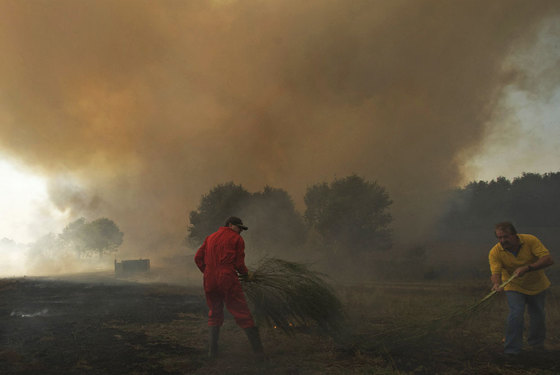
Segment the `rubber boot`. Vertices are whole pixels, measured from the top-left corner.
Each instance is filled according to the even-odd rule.
[[[245,331],[248,338],[253,351],[256,356],[257,360],[259,360],[259,361],[264,359],[264,352],[259,332],[258,327],[254,326],[255,327],[246,328]]]
[[[209,359],[214,359],[217,357],[218,351],[218,342],[219,336],[220,326],[209,326],[209,351],[208,353]]]

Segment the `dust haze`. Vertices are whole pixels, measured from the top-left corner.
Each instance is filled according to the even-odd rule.
[[[180,246],[187,232],[189,211],[196,209],[201,197],[217,184],[232,181],[256,192],[266,185],[286,189],[303,212],[303,196],[308,186],[355,173],[386,187],[394,202],[393,209],[397,241],[425,236],[439,210],[439,193],[464,181],[462,165],[484,138],[487,128],[500,121],[500,99],[505,89],[516,84],[530,85],[522,71],[507,62],[513,52],[534,44],[542,24],[559,15],[560,3],[556,1],[302,1],[64,1],[23,1],[0,0],[0,148],[37,172],[48,176],[50,197],[60,210],[70,210],[72,217],[111,217],[125,234],[122,256],[159,258],[184,251]],[[547,75],[541,83],[557,82],[557,75]]]

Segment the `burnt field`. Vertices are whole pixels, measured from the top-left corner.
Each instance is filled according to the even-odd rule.
[[[140,283],[121,281],[106,277],[45,278],[18,278],[0,279],[0,374],[546,374],[560,374],[560,315],[557,290],[552,288],[547,301],[548,321],[548,353],[525,353],[516,360],[505,359],[501,354],[501,341],[506,310],[505,301],[498,294],[480,311],[458,318],[438,320],[486,295],[488,286],[482,282],[447,284],[376,284],[339,287],[338,291],[347,313],[347,330],[334,339],[311,327],[299,327],[290,337],[273,328],[262,328],[262,337],[268,359],[261,363],[254,363],[247,339],[231,318],[226,319],[220,339],[221,358],[210,364],[206,359],[207,330],[205,323],[206,308],[200,288],[160,283]]]

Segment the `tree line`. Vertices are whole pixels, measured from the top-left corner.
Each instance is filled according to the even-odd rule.
[[[545,233],[558,232],[560,225],[560,172],[543,174],[531,173],[524,173],[520,176],[510,180],[504,177],[489,181],[475,181],[451,192],[448,201],[448,206],[439,223],[438,230],[440,238],[447,239],[456,238],[460,236],[467,240],[473,240],[484,233],[490,233],[493,229],[494,224],[503,221],[512,221],[519,231],[539,230]]]
[[[385,188],[374,181],[368,181],[356,174],[327,183],[319,183],[308,188],[304,197],[305,211],[302,215],[296,210],[293,200],[285,190],[267,186],[261,192],[250,193],[241,185],[230,182],[218,185],[202,197],[198,208],[189,213],[190,224],[185,241],[194,246],[200,245],[207,236],[223,225],[226,217],[232,215],[241,217],[250,228],[244,235],[251,248],[263,254],[284,254],[292,252],[303,246],[322,248],[325,253],[343,251],[352,248],[354,253],[377,251],[389,249],[392,243],[390,225],[393,220],[388,210],[392,202]]]
[[[219,184],[203,195],[197,208],[189,213],[190,224],[184,241],[192,247],[198,247],[208,235],[224,224],[226,217],[233,215],[241,217],[251,229],[243,235],[253,251],[262,256],[289,254],[302,251],[322,253],[326,257],[341,259],[348,255],[363,255],[391,249],[393,242],[391,229],[392,219],[390,208],[392,201],[386,189],[375,181],[369,181],[356,174],[309,186],[304,196],[305,211],[301,215],[296,209],[293,199],[284,189],[266,186],[260,192],[249,192],[241,185],[230,182]],[[450,241],[474,242],[478,239],[486,241],[495,223],[506,220],[511,221],[520,229],[546,228],[555,233],[560,233],[560,172],[543,174],[527,173],[511,180],[502,177],[489,181],[475,181],[449,192],[446,209],[437,224],[436,237],[441,240]],[[49,234],[32,246],[43,253],[58,249],[70,249],[81,257],[100,256],[116,252],[123,241],[123,235],[116,223],[106,217],[89,222],[81,218],[67,225],[60,234]],[[424,253],[430,250],[422,248]]]
[[[293,200],[286,190],[265,185],[262,191],[249,192],[243,186],[230,182],[219,184],[203,195],[197,208],[189,213],[190,223],[185,241],[192,248],[197,248],[207,236],[223,225],[226,218],[231,215],[240,216],[251,229],[243,234],[255,257],[274,256],[289,256],[297,253],[314,254],[319,253],[328,258],[342,259],[351,249],[352,254],[362,254],[389,249],[392,245],[390,224],[393,220],[388,210],[392,202],[385,188],[374,181],[368,181],[356,174],[331,181],[317,184],[308,188],[304,198],[306,209],[302,215],[297,211]],[[117,252],[123,241],[124,235],[115,222],[107,218],[101,218],[89,222],[84,218],[79,218],[66,226],[60,234],[49,233],[31,246],[31,253],[44,258],[54,258],[62,254],[85,258],[100,257]]]
[[[432,252],[441,251],[443,244],[463,244],[458,247],[446,247],[447,251],[458,251],[457,259],[486,259],[489,244],[493,243],[493,227],[497,222],[512,221],[521,232],[537,234],[550,249],[560,245],[560,172],[543,174],[527,173],[510,180],[502,177],[489,181],[473,181],[463,187],[447,192],[446,208],[438,220],[432,238],[408,248],[399,248],[397,252],[383,253],[393,246],[390,209],[392,201],[386,189],[375,181],[370,181],[355,175],[313,185],[307,188],[304,198],[305,208],[302,215],[296,210],[292,199],[285,190],[266,186],[263,191],[252,193],[232,182],[217,185],[201,198],[198,208],[190,212],[190,224],[185,241],[194,247],[199,246],[207,235],[215,231],[229,215],[241,216],[250,229],[243,235],[253,255],[291,256],[299,252],[318,262],[324,260],[330,270],[345,269],[356,269],[356,255],[371,273],[374,265],[378,274],[409,269],[411,277],[436,278],[438,273],[427,260]],[[469,255],[460,253],[464,244],[470,249]],[[345,264],[349,258],[352,265]]]

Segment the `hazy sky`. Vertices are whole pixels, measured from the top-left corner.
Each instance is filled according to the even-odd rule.
[[[0,160],[0,213],[0,239],[7,238],[20,242],[28,242],[35,239],[38,231],[44,234],[50,231],[56,231],[60,225],[63,225],[65,217],[49,200],[46,180],[39,176],[24,172],[17,166],[5,160]]]
[[[504,176],[511,179],[520,176],[525,172],[543,173],[560,171],[560,91],[556,91],[548,101],[530,100],[525,94],[517,92],[506,97],[512,106],[508,115],[509,120],[490,129],[487,135],[480,145],[479,151],[471,156],[464,167],[465,179],[471,180],[492,180],[499,176]]]
[[[501,121],[495,121],[491,123],[484,138],[465,166],[465,178],[471,180],[478,179],[489,180],[501,175],[510,178],[520,176],[522,172],[536,172],[540,173],[560,171],[560,90],[557,79],[560,57],[560,19],[553,17],[542,22],[536,41],[524,48],[515,49],[506,60],[506,64],[510,64],[518,68],[523,73],[524,78],[505,88],[502,98]]]
[[[145,256],[178,250],[188,224],[188,212],[196,208],[201,196],[217,184],[232,181],[254,192],[268,185],[288,190],[300,209],[307,186],[355,173],[385,186],[394,200],[395,227],[421,236],[439,211],[438,193],[471,180],[559,170],[559,19],[560,1],[451,1],[435,0],[407,1],[286,0],[246,1],[34,1],[0,0],[0,153],[7,162],[16,161],[15,167],[0,163],[3,214],[0,236],[27,241],[81,215],[91,220],[103,216],[114,219],[125,233],[124,255]]]

